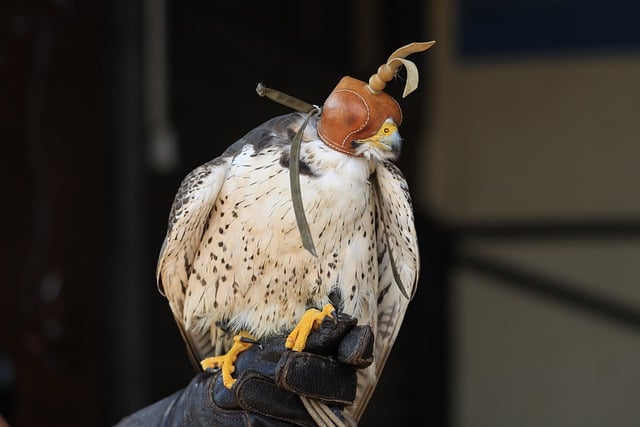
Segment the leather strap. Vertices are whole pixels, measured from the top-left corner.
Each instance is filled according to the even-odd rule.
[[[291,194],[295,217],[303,245],[313,256],[317,256],[313,240],[306,217],[301,195],[299,169],[301,140],[305,129],[311,117],[321,112],[319,107],[313,106],[312,110],[308,112],[307,116],[300,128],[293,138],[291,145],[290,160],[290,180]]]
[[[314,110],[320,109],[318,106],[310,104],[292,96],[274,89],[266,87],[261,81],[256,88],[258,95],[262,97],[266,97],[280,104],[288,107],[294,110],[305,113],[309,113]]]
[[[317,256],[310,230],[306,217],[302,200],[300,187],[299,166],[300,147],[303,134],[311,117],[321,113],[321,108],[274,89],[266,87],[263,83],[259,82],[255,90],[260,96],[268,98],[276,102],[293,109],[308,114],[303,123],[293,138],[291,145],[290,161],[289,168],[291,195],[296,221],[304,248],[314,256]]]

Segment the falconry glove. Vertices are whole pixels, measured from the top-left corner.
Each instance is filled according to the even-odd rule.
[[[253,345],[238,358],[234,374],[237,380],[231,389],[224,387],[220,370],[211,370],[198,374],[186,388],[128,417],[119,423],[117,427],[130,427],[148,425],[172,427],[183,426],[313,426],[318,425],[310,416],[303,399],[310,398],[327,405],[344,425],[355,425],[342,410],[354,402],[357,386],[356,371],[371,365],[373,358],[373,332],[369,326],[357,326],[354,318],[339,313],[336,320],[326,318],[318,330],[310,335],[304,352],[287,351],[284,344],[286,335],[275,336]]]

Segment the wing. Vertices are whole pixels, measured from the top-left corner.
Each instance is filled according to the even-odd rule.
[[[183,181],[176,195],[171,209],[167,234],[161,249],[156,271],[159,290],[168,300],[176,322],[186,343],[191,361],[199,369],[199,361],[206,357],[223,350],[224,345],[216,345],[223,342],[225,338],[214,331],[204,331],[186,330],[185,325],[186,319],[193,313],[184,313],[186,295],[189,290],[189,278],[194,261],[201,247],[203,235],[209,223],[211,213],[224,183],[230,175],[233,160],[249,144],[254,154],[274,145],[288,144],[303,119],[303,115],[295,113],[271,119],[251,131],[233,144],[219,157],[193,170]]]
[[[159,255],[156,274],[159,291],[167,298],[180,332],[187,346],[190,359],[198,367],[198,362],[210,346],[208,335],[196,336],[185,330],[183,310],[189,275],[192,263],[201,243],[201,239],[211,211],[226,176],[229,158],[224,156],[213,160],[197,168],[187,175],[182,182],[176,195],[169,216],[168,230]]]
[[[350,412],[359,420],[374,390],[399,330],[410,299],[404,295],[400,288],[401,285],[411,298],[415,293],[419,271],[419,258],[418,245],[411,200],[407,184],[400,170],[391,162],[381,162],[377,166],[375,175],[372,179],[377,179],[379,195],[377,202],[377,222],[376,226],[378,255],[378,311],[374,352],[375,369],[373,380],[363,383],[363,390],[358,391],[361,397]],[[401,284],[396,283],[394,267]],[[391,256],[396,264],[392,265]]]

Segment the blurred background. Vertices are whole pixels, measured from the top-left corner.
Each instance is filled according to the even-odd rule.
[[[633,0],[478,0],[274,2],[243,1],[220,4],[211,0],[118,0],[86,2],[67,0],[5,0],[0,6],[0,122],[2,126],[3,237],[0,251],[0,414],[15,426],[104,426],[187,385],[193,374],[167,304],[155,288],[155,264],[173,197],[182,178],[194,167],[220,154],[227,146],[266,119],[289,111],[254,94],[258,81],[313,103],[321,104],[343,74],[366,79],[394,49],[411,41],[438,40],[434,49],[413,58],[421,71],[420,89],[401,102],[405,115],[402,131],[406,144],[400,164],[412,188],[422,253],[422,282],[362,426],[409,425],[452,426],[636,426],[640,421],[640,285],[640,199],[638,193],[640,146],[640,3]],[[389,90],[399,98],[401,83]]]

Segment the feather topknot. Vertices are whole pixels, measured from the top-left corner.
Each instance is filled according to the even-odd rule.
[[[399,68],[404,65],[407,71],[407,79],[403,93],[403,98],[408,95],[416,89],[418,85],[419,75],[416,65],[411,61],[405,58],[411,54],[421,52],[426,50],[435,44],[435,41],[427,42],[416,42],[403,46],[392,53],[385,64],[383,64],[378,68],[377,72],[370,77],[368,84],[369,89],[375,92],[380,92],[384,90],[386,83],[392,80],[395,76]]]

